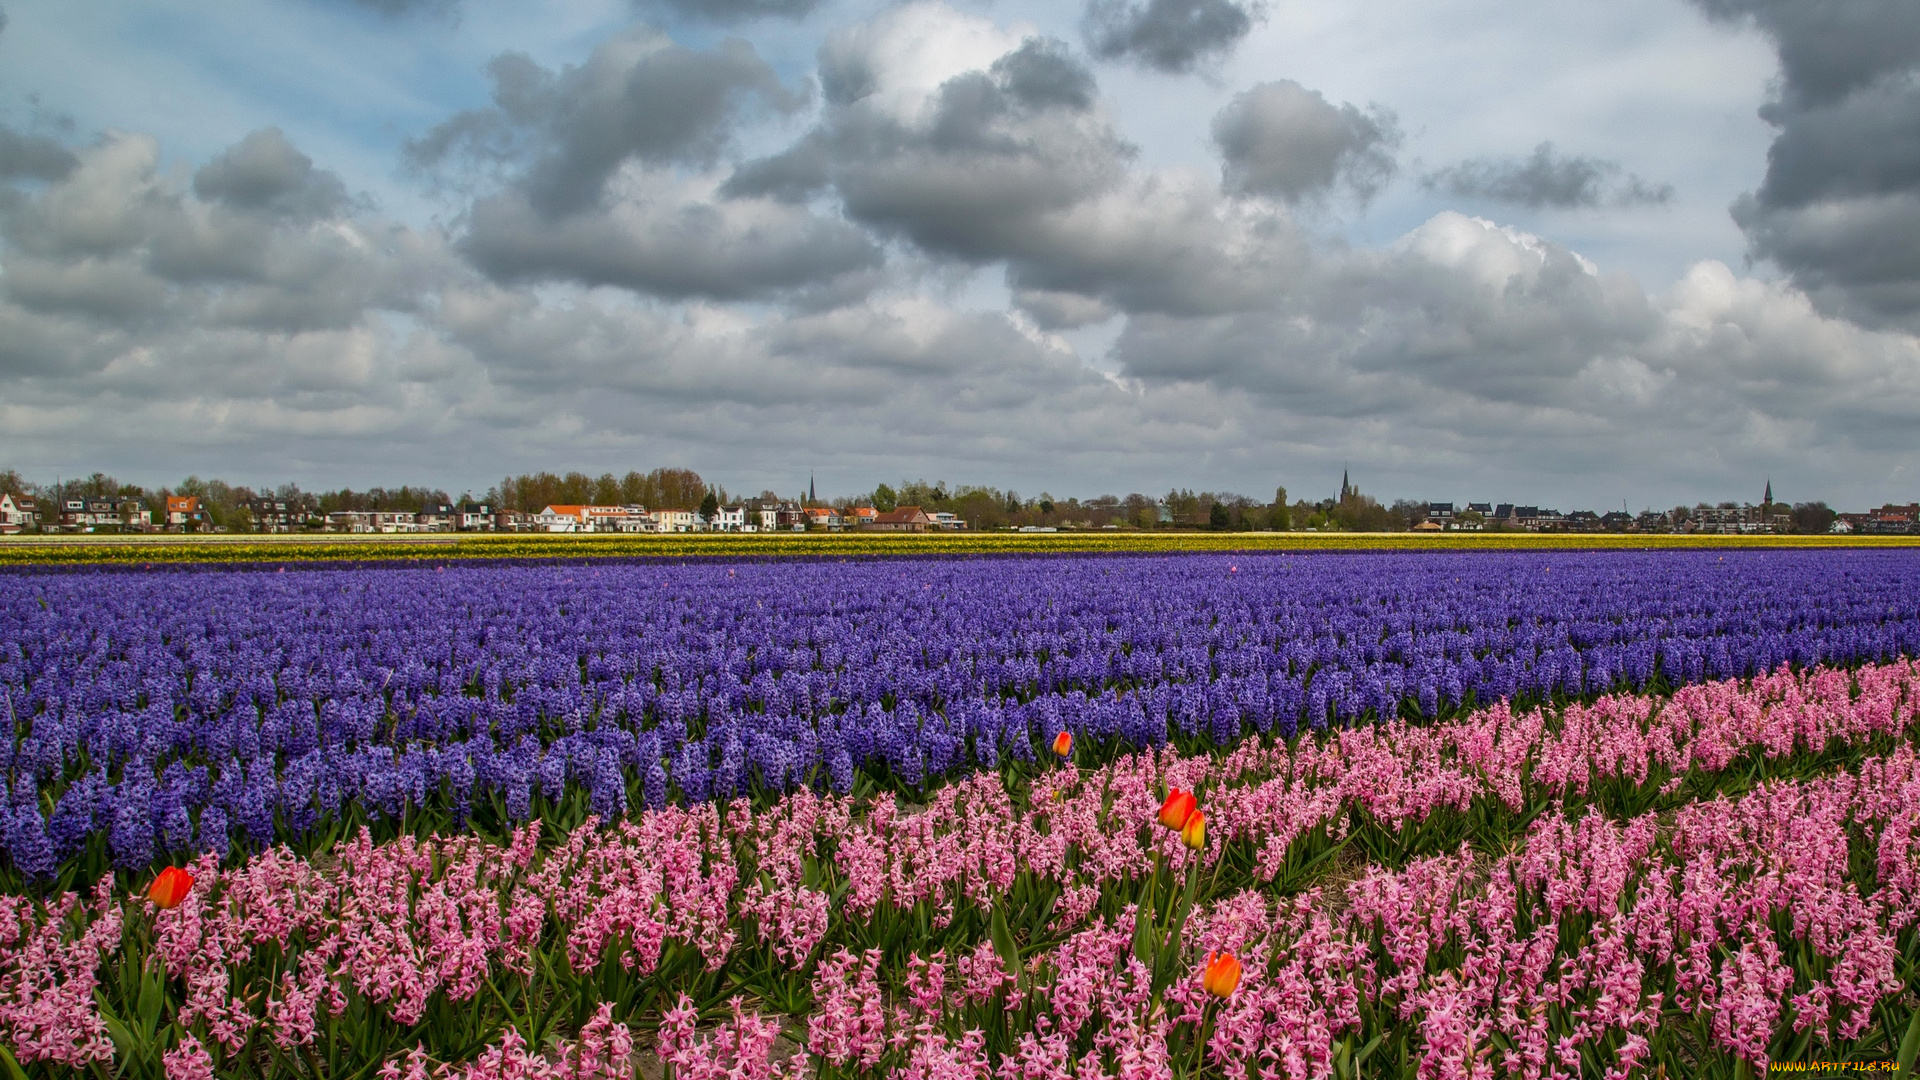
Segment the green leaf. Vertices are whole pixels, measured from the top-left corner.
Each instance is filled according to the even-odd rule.
[[[1150,914],[1145,908],[1138,908],[1135,915],[1136,921],[1133,942],[1133,949],[1136,959],[1144,966],[1152,971],[1154,956],[1154,938]]]
[[[143,1049],[131,1029],[113,1013],[104,995],[97,988],[94,992],[97,1009],[105,1024],[119,1056],[125,1059],[144,1056]]]
[[[1896,1061],[1898,1077],[1911,1078],[1916,1062],[1916,1058],[1920,1058],[1920,1008],[1915,1008],[1899,1048]]]
[[[24,1071],[11,1052],[4,1046],[0,1044],[0,1066],[4,1066],[5,1074],[8,1080],[27,1080]]]
[[[999,956],[1004,967],[1015,976],[1021,989],[1026,989],[1026,969],[1006,917],[1006,905],[1003,899],[994,904],[990,932],[996,952]]]
[[[137,1017],[141,1031],[150,1042],[158,1026],[158,1021],[165,1003],[165,972],[156,964],[149,964],[143,974],[137,1008]]]
[[[1188,869],[1187,886],[1170,916],[1168,932],[1153,961],[1149,966],[1153,976],[1151,992],[1156,1001],[1173,977],[1181,954],[1184,927],[1196,897],[1200,871],[1198,860]]]

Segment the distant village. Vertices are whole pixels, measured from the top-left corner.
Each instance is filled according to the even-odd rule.
[[[38,490],[0,471],[0,534],[204,532],[397,534],[471,532],[592,534],[825,532],[1072,531],[1091,529],[1205,529],[1221,531],[1506,531],[1552,533],[1753,534],[1799,533],[1889,535],[1920,533],[1920,504],[1890,504],[1862,512],[1835,512],[1822,503],[1776,503],[1770,481],[1759,503],[1703,503],[1664,510],[1574,511],[1508,503],[1396,501],[1388,507],[1361,493],[1344,474],[1337,499],[1289,501],[1283,487],[1269,504],[1231,494],[1177,490],[1157,498],[1137,494],[1081,500],[1023,499],[1011,491],[913,483],[848,500],[822,500],[810,487],[798,497],[732,499],[688,470],[659,470],[624,478],[541,474],[507,479],[485,499],[447,497],[413,488],[308,495],[289,488],[270,495],[220,483],[191,481],[205,495],[145,491],[97,474],[83,483],[95,492],[73,493],[71,483]],[[623,500],[542,502],[542,492],[617,495],[624,490],[678,505]]]
[[[636,505],[554,504],[534,513],[498,509],[486,503],[434,504],[419,510],[320,510],[309,500],[258,497],[245,502],[248,530],[257,533],[329,532],[387,534],[453,532],[639,533],[837,531],[852,529],[905,532],[965,530],[968,523],[951,512],[900,506],[883,512],[867,506],[839,508],[753,501],[701,509],[650,508]],[[62,499],[57,514],[45,515],[37,498],[9,493],[0,496],[0,533],[210,532],[208,512],[198,496],[168,496],[160,518],[140,498],[103,496]]]
[[[1759,504],[1724,502],[1633,514],[1625,510],[1602,513],[1586,509],[1564,513],[1550,508],[1502,503],[1427,502],[1424,519],[1412,525],[1413,531],[1497,530],[1535,532],[1676,534],[1783,534],[1813,532],[1831,534],[1898,535],[1920,532],[1920,504],[1888,505],[1861,513],[1833,513],[1822,502],[1792,506],[1775,501],[1769,480]],[[1343,477],[1343,500],[1355,494]]]

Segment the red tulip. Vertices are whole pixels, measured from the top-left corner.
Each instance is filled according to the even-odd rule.
[[[1159,812],[1159,820],[1161,824],[1170,829],[1178,831],[1184,827],[1188,818],[1196,811],[1197,805],[1195,798],[1191,793],[1175,788],[1170,791]]]
[[[1071,754],[1072,738],[1070,732],[1062,731],[1055,738],[1052,745],[1053,752],[1059,757],[1064,759]]]
[[[177,907],[186,897],[194,882],[192,873],[180,867],[166,867],[156,878],[147,892],[147,897],[161,909],[171,909]]]
[[[1209,953],[1202,981],[1203,987],[1208,993],[1220,998],[1227,998],[1236,990],[1242,975],[1242,965],[1231,953]]]
[[[1192,850],[1201,850],[1205,845],[1205,827],[1206,815],[1196,808],[1188,817],[1181,830],[1181,841]]]

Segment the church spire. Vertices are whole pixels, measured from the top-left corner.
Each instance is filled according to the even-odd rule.
[[[817,497],[815,489],[814,476],[810,473],[809,487],[808,492],[808,501],[811,502],[817,501]]]
[[[1352,492],[1347,470],[1343,469],[1342,482],[1340,492],[1340,501],[1343,502],[1347,500]]]

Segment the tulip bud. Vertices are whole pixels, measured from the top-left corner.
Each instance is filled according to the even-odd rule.
[[[1167,828],[1178,831],[1184,827],[1189,816],[1195,812],[1197,804],[1194,795],[1174,787],[1170,791],[1159,812],[1159,822]]]
[[[1205,814],[1196,808],[1188,817],[1181,830],[1181,841],[1189,848],[1198,851],[1205,847]]]
[[[194,882],[193,875],[187,870],[177,867],[166,867],[156,878],[147,892],[147,898],[162,910],[176,908],[186,897]]]
[[[1059,757],[1063,759],[1070,755],[1072,746],[1072,735],[1066,731],[1062,731],[1055,738],[1052,745],[1053,752]]]
[[[1209,994],[1223,999],[1229,997],[1238,986],[1242,973],[1242,964],[1230,953],[1209,953],[1202,981],[1203,987]]]

